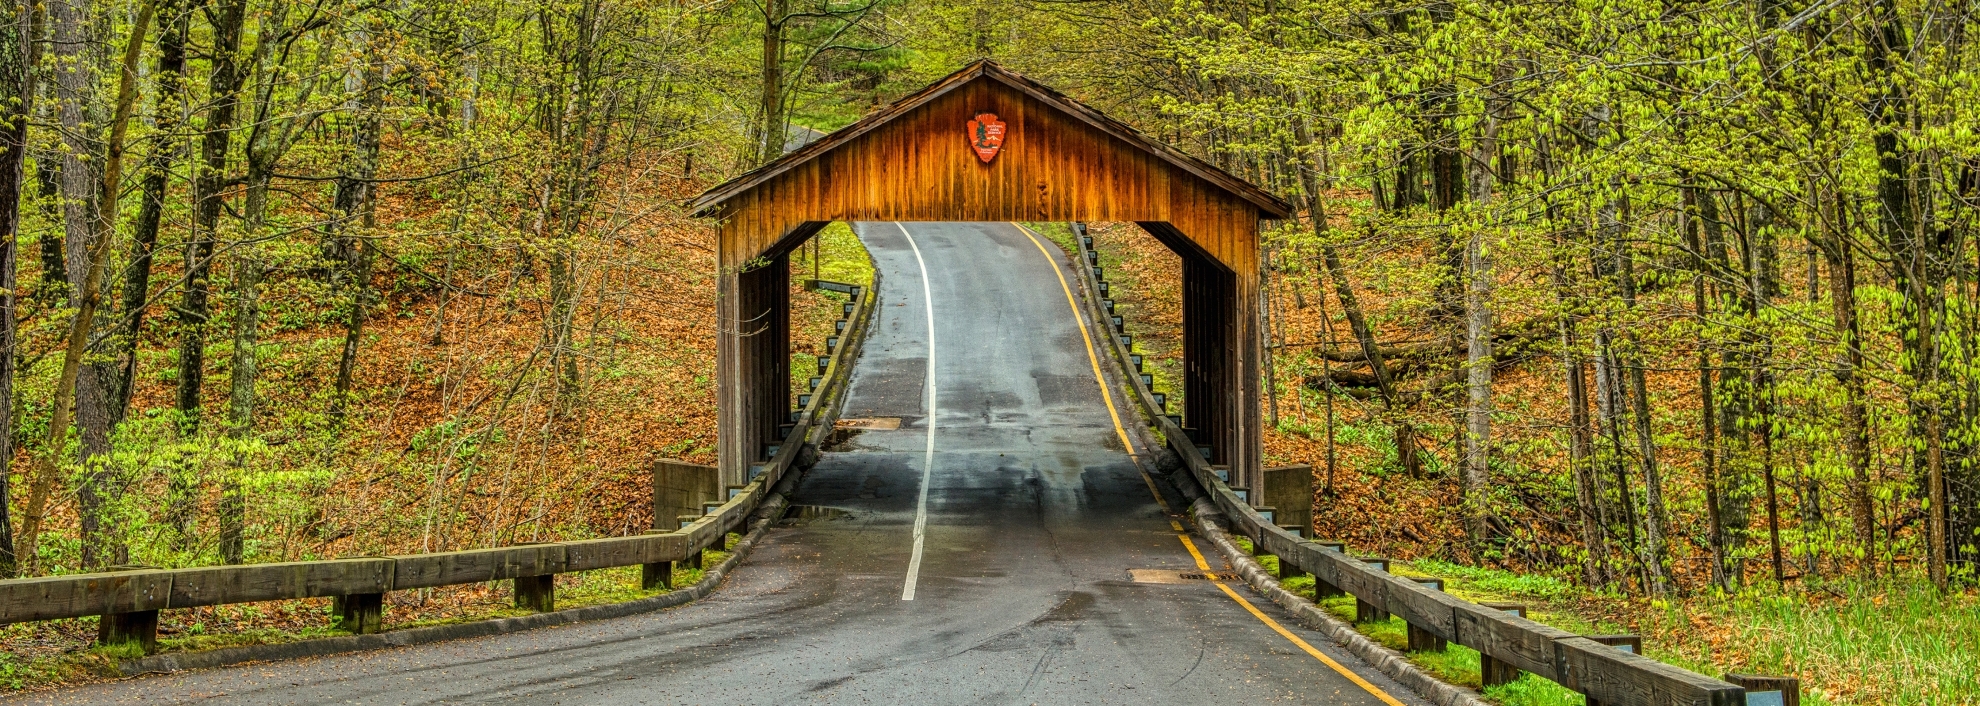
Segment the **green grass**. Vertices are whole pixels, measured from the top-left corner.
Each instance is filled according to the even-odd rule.
[[[1079,248],[1069,223],[1059,222],[1025,222],[1021,224],[1037,232],[1059,246],[1069,254],[1079,252]]]
[[[1420,559],[1404,565],[1409,574],[1445,578],[1447,583],[1461,585],[1467,589],[1502,596],[1553,601],[1573,597],[1582,590],[1569,583],[1553,577],[1518,574],[1505,571],[1464,566],[1433,559]]]
[[[1771,588],[1754,588],[1738,594],[1706,596],[1686,602],[1651,607],[1644,616],[1646,631],[1699,636],[1672,645],[1686,661],[1725,663],[1734,671],[1794,674],[1820,689],[1820,694],[1804,694],[1804,703],[1835,703],[1980,704],[1980,597],[1971,590],[1944,596],[1921,579],[1874,582],[1840,582],[1810,586],[1806,595],[1783,594]],[[1710,631],[1696,628],[1701,621]]]
[[[815,270],[819,279],[851,284],[870,285],[873,280],[875,270],[868,253],[847,223],[831,222],[816,237],[820,251]],[[810,273],[814,270],[810,247],[801,247],[790,254],[791,263],[805,272],[804,278],[811,279]]]
[[[1479,653],[1470,648],[1451,643],[1441,652],[1408,652],[1407,624],[1399,618],[1357,623],[1356,600],[1350,596],[1337,596],[1318,601],[1316,605],[1376,642],[1405,655],[1415,665],[1443,682],[1475,689],[1481,684]],[[1435,562],[1420,562],[1415,566],[1398,562],[1390,568],[1399,575],[1431,575],[1420,572],[1427,565],[1438,575],[1446,578],[1447,589],[1468,600],[1504,600],[1518,596],[1488,591],[1473,593],[1452,589],[1453,584],[1474,583],[1498,590],[1523,589],[1558,596],[1564,586],[1545,578],[1526,577],[1489,570],[1476,570]],[[1525,673],[1517,681],[1483,690],[1485,700],[1507,706],[1578,706],[1586,701],[1582,696],[1548,680]],[[1310,575],[1281,579],[1281,585],[1296,594],[1313,599],[1314,580]],[[1573,620],[1546,620],[1557,616],[1535,610],[1529,613],[1542,622],[1566,629],[1593,627],[1585,625],[1570,626]],[[1275,576],[1279,571],[1278,557],[1267,555],[1254,557],[1260,565]],[[1250,539],[1232,535],[1233,542],[1244,552],[1253,551]]]
[[[1451,644],[1442,651],[1408,652],[1407,623],[1392,616],[1385,620],[1356,623],[1356,600],[1350,596],[1339,596],[1321,600],[1318,605],[1332,615],[1351,625],[1358,631],[1386,647],[1402,653],[1414,664],[1441,681],[1477,690],[1481,683],[1479,652],[1461,645]],[[1528,674],[1523,674],[1517,681],[1483,690],[1486,701],[1509,706],[1575,706],[1585,703],[1582,696],[1548,680]],[[1310,597],[1313,583],[1309,576],[1282,581],[1290,589]]]

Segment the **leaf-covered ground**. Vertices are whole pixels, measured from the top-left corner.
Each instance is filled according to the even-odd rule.
[[[1804,679],[1810,704],[1980,704],[1980,655],[1971,638],[1980,634],[1980,595],[1971,590],[1943,597],[1918,575],[1871,583],[1810,577],[1782,589],[1757,580],[1736,596],[1703,589],[1702,565],[1678,572],[1694,589],[1687,596],[1653,600],[1578,586],[1578,568],[1559,559],[1574,556],[1575,539],[1557,519],[1572,516],[1573,488],[1554,465],[1508,466],[1498,481],[1515,485],[1519,503],[1499,507],[1510,524],[1530,529],[1523,541],[1561,546],[1558,552],[1493,553],[1487,566],[1464,542],[1458,486],[1449,466],[1455,448],[1449,419],[1442,420],[1443,437],[1424,440],[1432,457],[1422,478],[1399,472],[1392,433],[1372,400],[1334,395],[1336,465],[1327,477],[1327,395],[1298,383],[1324,363],[1304,352],[1321,345],[1354,346],[1334,297],[1321,298],[1323,283],[1313,265],[1283,264],[1274,286],[1279,348],[1276,359],[1279,425],[1265,432],[1267,465],[1309,463],[1315,470],[1317,536],[1346,541],[1356,554],[1397,557],[1397,573],[1444,577],[1453,593],[1474,601],[1505,600],[1529,603],[1539,621],[1584,634],[1640,633],[1651,656],[1715,676],[1732,672],[1794,675]],[[1132,223],[1091,224],[1113,296],[1138,347],[1161,367],[1156,387],[1179,399],[1180,389],[1168,386],[1180,357],[1179,259]],[[1496,375],[1500,409],[1519,410],[1498,430],[1508,455],[1530,461],[1548,458],[1553,414],[1564,415],[1557,361],[1542,356]],[[1405,326],[1411,317],[1386,313],[1410,305],[1411,288],[1382,262],[1357,262],[1355,273],[1394,287],[1357,286],[1362,305],[1392,324],[1380,334],[1384,341],[1425,335]],[[1543,680],[1530,677],[1487,693],[1489,699],[1512,706],[1580,704],[1580,697]],[[1455,646],[1449,653],[1417,656],[1417,662],[1452,683],[1478,685],[1476,653]],[[1399,650],[1407,644],[1401,622],[1361,625],[1364,632]],[[1660,402],[1683,405],[1682,380],[1653,374],[1652,393]],[[1353,601],[1342,599],[1324,606],[1352,621]],[[1679,479],[1668,491],[1678,498],[1699,494]],[[1069,247],[1070,230],[1047,231]],[[1440,429],[1428,415],[1417,417],[1426,429]],[[1310,579],[1292,579],[1290,585],[1310,590]],[[1687,457],[1674,453],[1680,472]]]
[[[437,192],[400,188],[382,193],[380,249],[402,262],[395,268],[381,265],[374,281],[384,296],[369,315],[356,370],[351,417],[333,429],[322,414],[326,385],[334,376],[344,332],[300,256],[278,271],[266,298],[276,330],[260,346],[264,443],[235,454],[215,451],[210,439],[179,439],[165,420],[173,398],[174,341],[159,335],[142,346],[132,425],[119,437],[115,471],[125,484],[116,512],[135,563],[169,567],[214,563],[219,480],[237,472],[247,489],[247,559],[258,562],[412,553],[632,534],[651,526],[649,468],[660,457],[715,462],[715,276],[713,227],[671,206],[703,188],[657,165],[616,169],[607,177],[610,212],[579,248],[575,271],[582,286],[574,319],[581,391],[575,401],[560,400],[546,354],[545,265],[528,245],[439,229],[452,205]],[[160,635],[170,650],[299,639],[329,633],[328,599],[164,611]],[[90,650],[96,620],[85,619],[0,626],[0,691],[66,683],[110,674],[106,656]],[[507,582],[388,593],[388,628],[485,618],[512,610]],[[804,371],[833,328],[844,295],[803,289],[815,268],[810,247],[791,257],[794,370]],[[821,235],[817,272],[827,280],[870,283],[873,267],[851,230],[838,223]],[[636,580],[609,571],[559,577],[560,606],[630,599]],[[182,534],[164,510],[175,473],[192,478],[194,518]],[[57,506],[45,562],[59,570],[74,557],[58,538],[75,536],[73,504]],[[213,410],[224,404],[227,370],[224,364],[207,379]],[[26,371],[28,387],[46,386],[50,365]],[[225,336],[218,336],[208,361],[227,361]]]

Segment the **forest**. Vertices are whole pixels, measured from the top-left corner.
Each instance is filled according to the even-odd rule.
[[[1270,460],[1314,465],[1318,530],[1411,556],[1559,578],[1600,594],[1652,601],[1763,590],[1844,596],[1918,585],[1973,624],[1980,543],[1980,205],[1980,11],[1973,3],[1912,0],[1632,0],[1572,3],[1362,0],[761,0],[691,3],[668,0],[5,0],[0,37],[0,576],[305,559],[625,534],[649,525],[643,469],[656,458],[713,459],[714,229],[684,213],[684,199],[986,56],[1289,199],[1299,218],[1267,224]],[[1167,256],[1127,224],[1095,224],[1104,250],[1146,296],[1123,299],[1170,380],[1179,318]],[[792,266],[857,278],[865,257],[846,230]],[[795,337],[802,358],[835,304],[807,291],[816,313]]]

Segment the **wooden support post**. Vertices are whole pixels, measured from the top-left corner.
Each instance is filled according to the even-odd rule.
[[[1481,686],[1487,687],[1508,684],[1518,679],[1522,672],[1510,664],[1495,659],[1488,654],[1480,652],[1480,663]],[[1527,616],[1527,609],[1525,605],[1513,603],[1481,603],[1482,606],[1510,613],[1522,618]]]
[[[1385,609],[1366,602],[1357,597],[1356,601],[1357,609],[1357,622],[1379,622],[1388,620],[1391,616]],[[1358,560],[1384,573],[1389,571],[1390,559],[1382,557],[1363,557]]]
[[[1446,650],[1448,645],[1446,640],[1418,627],[1413,624],[1407,624],[1407,651],[1412,652],[1441,652]]]
[[[145,654],[155,653],[157,649],[157,627],[159,614],[156,610],[100,615],[97,644],[103,646],[113,646],[136,642]],[[110,567],[106,571],[131,571],[155,568],[141,565],[118,565]]]
[[[689,568],[700,570],[705,569],[704,562],[707,548],[696,550],[690,553],[686,562]]]
[[[516,608],[537,612],[550,612],[556,609],[554,593],[555,574],[518,577],[512,580]]]
[[[1381,622],[1388,620],[1390,616],[1386,611],[1357,597],[1356,602],[1356,623]]]
[[[1345,595],[1345,592],[1337,586],[1316,576],[1314,581],[1315,589],[1315,598],[1316,602],[1322,600]]]
[[[1441,652],[1447,649],[1448,643],[1445,639],[1412,623],[1407,623],[1407,651],[1412,652]],[[1444,591],[1443,580],[1436,578],[1413,577],[1412,580],[1420,585],[1440,592]]]
[[[1740,674],[1725,674],[1724,680],[1747,690],[1745,703],[1749,706],[1800,706],[1800,691],[1798,678]]]
[[[1617,635],[1593,635],[1583,636],[1589,640],[1601,644],[1611,646],[1623,651],[1638,655],[1642,655],[1642,640],[1639,635],[1627,634]]]
[[[1315,602],[1325,599],[1345,595],[1344,591],[1337,586],[1315,575]],[[1317,540],[1313,543],[1325,549],[1330,549],[1341,554],[1346,555],[1346,543],[1334,540]]]
[[[1284,579],[1288,579],[1308,575],[1306,571],[1286,561],[1284,557],[1280,557],[1279,568],[1279,578]]]
[[[104,615],[100,617],[97,641],[99,645],[107,647],[133,643],[139,645],[145,655],[157,652],[157,631],[159,611],[153,610]]]
[[[383,602],[384,593],[362,593],[334,597],[332,610],[337,628],[356,634],[374,634],[382,631]]]
[[[1481,661],[1480,673],[1481,677],[1481,687],[1499,686],[1511,683],[1519,678],[1521,671],[1509,664],[1495,659],[1488,655],[1481,653],[1480,657]]]
[[[641,564],[641,590],[673,589],[674,562],[670,561]]]

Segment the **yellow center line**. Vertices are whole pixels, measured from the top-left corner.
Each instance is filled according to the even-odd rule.
[[[1264,613],[1210,572],[1211,567],[1178,521],[1171,519],[1170,524],[1197,565],[1219,589],[1268,627],[1341,675],[1370,693],[1389,706],[1405,705],[1383,690],[1329,657]],[[1116,432],[1134,465],[1159,506],[1166,513],[1173,513],[1141,465],[1122,424],[1109,387],[1102,374],[1092,338],[1069,285],[1056,260],[1029,228],[1013,225],[1033,243],[1047,260],[1058,279],[1083,338],[1092,371],[1101,390]]]
[[[1390,706],[1405,706],[1400,701],[1332,659],[1272,619],[1224,583],[1220,581],[1213,583],[1226,594],[1259,620],[1304,651]]]
[[[1097,359],[1092,338],[1064,275],[1060,270],[1056,260],[1040,241],[1027,228],[1017,226],[1021,233],[1025,234],[1045,257],[1061,285],[1085,343],[1086,350],[1093,373],[1100,387],[1115,430],[1125,450],[1131,457],[1135,451],[1123,427],[1109,387],[1106,382]]]
[[[1185,534],[1179,534],[1178,538],[1192,557],[1199,568],[1207,572],[1212,568],[1207,562],[1189,537]]]

